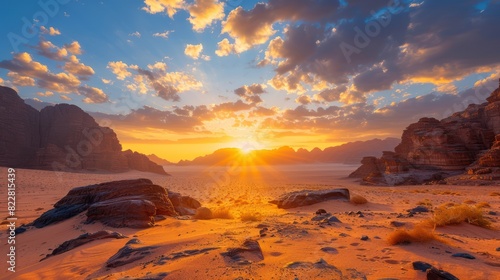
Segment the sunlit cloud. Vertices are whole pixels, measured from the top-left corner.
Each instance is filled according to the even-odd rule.
[[[189,21],[193,26],[193,30],[197,32],[201,32],[208,26],[209,26],[216,21],[223,19],[225,15],[224,12],[224,2],[220,2],[217,0],[197,0],[187,8],[190,14]]]

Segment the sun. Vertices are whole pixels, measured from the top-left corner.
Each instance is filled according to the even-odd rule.
[[[243,155],[247,155],[256,150],[262,149],[263,147],[261,144],[256,141],[248,140],[244,141],[240,141],[236,142],[231,146],[238,148]]]

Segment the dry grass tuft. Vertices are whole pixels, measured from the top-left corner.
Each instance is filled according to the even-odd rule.
[[[241,213],[240,217],[241,221],[245,222],[248,221],[260,221],[262,220],[262,216],[260,213],[256,212],[243,212],[245,213]]]
[[[195,219],[206,220],[211,219],[213,218],[213,214],[211,210],[209,208],[205,207],[199,207],[196,211],[195,215],[192,217]]]
[[[431,220],[435,226],[442,226],[446,225],[459,224],[465,222],[485,228],[490,228],[491,222],[487,220],[484,216],[482,209],[477,207],[465,204],[461,204],[448,207],[440,206],[435,209],[433,218]]]
[[[234,219],[234,217],[231,213],[228,208],[220,208],[212,211],[212,218],[217,219]]]
[[[470,205],[478,203],[476,201],[472,200],[468,199],[470,200],[466,200],[462,203],[466,204],[470,204]]]
[[[480,202],[478,203],[477,203],[475,207],[478,208],[491,208],[491,205],[487,202]]]
[[[351,195],[350,202],[356,205],[359,205],[368,203],[368,200],[365,198],[359,195],[353,195],[352,197]]]
[[[442,242],[442,240],[437,237],[434,233],[432,228],[424,225],[416,225],[413,229],[409,230],[403,229],[398,229],[392,233],[388,237],[388,241],[390,245],[408,244],[413,243],[418,243],[429,242],[435,240]]]
[[[425,199],[417,203],[417,205],[427,206],[431,207],[432,206],[432,202],[428,199]]]

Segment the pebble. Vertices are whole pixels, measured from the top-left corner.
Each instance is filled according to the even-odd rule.
[[[360,238],[362,241],[366,241],[369,240],[369,237],[365,235],[364,235]]]
[[[456,253],[451,256],[453,257],[459,257],[469,259],[475,259],[475,257],[470,254],[466,253]]]

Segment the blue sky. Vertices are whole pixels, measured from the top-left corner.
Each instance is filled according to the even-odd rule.
[[[427,115],[446,117],[440,112],[456,111],[472,102],[484,102],[485,93],[494,89],[498,83],[500,58],[497,54],[500,4],[496,1],[381,1],[271,0],[267,1],[171,0],[117,1],[47,0],[48,10],[35,1],[6,1],[3,5],[0,29],[0,84],[15,88],[23,98],[41,104],[72,103],[91,113],[100,122],[104,121],[116,131],[124,147],[159,155],[172,160],[190,158],[222,147],[252,145],[258,148],[272,148],[284,145],[300,148],[326,147],[350,141],[399,136],[405,126]],[[36,35],[22,34],[27,22],[31,23]],[[13,37],[22,43],[12,44]],[[345,55],[346,46],[352,53]]]

